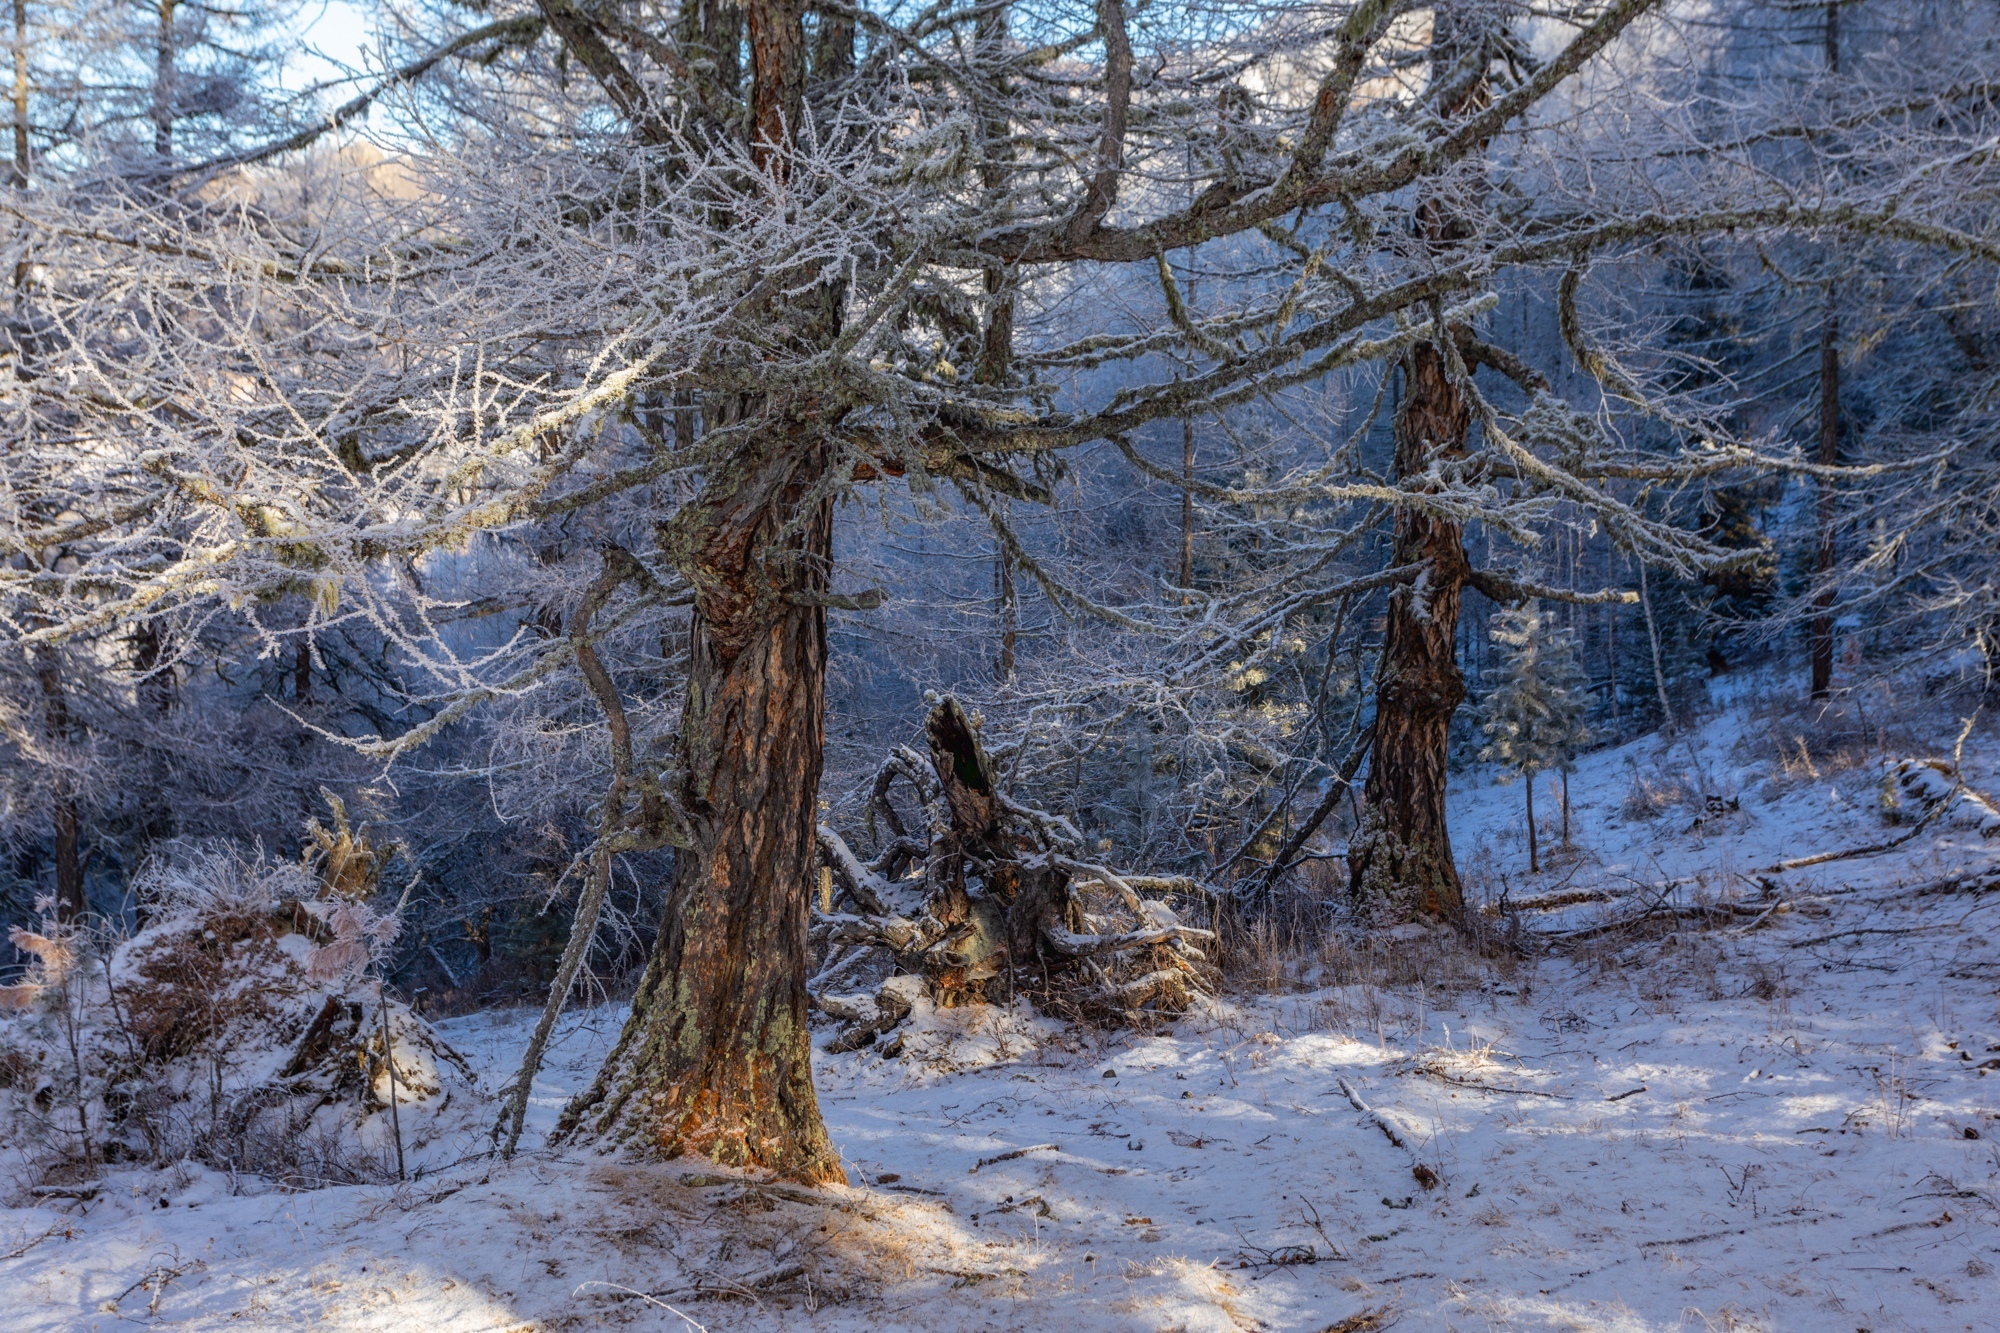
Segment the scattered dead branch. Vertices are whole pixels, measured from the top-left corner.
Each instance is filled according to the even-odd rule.
[[[68,1239],[74,1235],[73,1227],[68,1222],[58,1222],[51,1225],[39,1235],[22,1241],[9,1251],[0,1254],[0,1261],[10,1260],[22,1257],[43,1243],[58,1236]]]
[[[1803,940],[1790,942],[1789,948],[1806,948],[1830,943],[1843,939],[1865,936],[1902,936],[1946,928],[1941,924],[1911,927],[1856,927],[1840,930]]]
[[[1036,1152],[1048,1151],[1061,1152],[1060,1144],[1048,1143],[1010,1150],[991,1157],[978,1160],[973,1167],[968,1169],[968,1174],[975,1173],[984,1167],[1023,1157]]]
[[[1345,1078],[1338,1078],[1337,1082],[1340,1089],[1357,1112],[1372,1123],[1387,1137],[1391,1144],[1408,1154],[1412,1162],[1412,1176],[1424,1190],[1433,1189],[1442,1183],[1441,1178],[1433,1169],[1419,1159],[1415,1151],[1386,1116],[1369,1106]]]
[[[1237,1267],[1241,1269],[1262,1270],[1314,1265],[1323,1262],[1345,1260],[1345,1255],[1319,1253],[1313,1245],[1283,1245],[1270,1249],[1247,1245],[1239,1251]]]
[[[1428,1063],[1419,1063],[1411,1067],[1412,1071],[1451,1085],[1494,1095],[1522,1095],[1561,1100],[1573,1100],[1569,1095],[1542,1090],[1517,1087],[1485,1084],[1453,1074]]]

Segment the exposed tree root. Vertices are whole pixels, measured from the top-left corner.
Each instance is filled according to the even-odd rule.
[[[903,1020],[921,996],[944,1008],[1029,996],[1045,1008],[1116,1021],[1142,1011],[1179,1012],[1215,986],[1215,968],[1200,946],[1213,932],[1183,923],[1167,898],[1198,896],[1202,886],[1178,877],[1130,876],[1077,858],[1084,839],[1067,819],[1014,802],[1002,792],[975,728],[954,699],[937,702],[926,721],[927,757],[908,746],[897,746],[870,781],[865,826],[878,851],[865,861],[842,835],[823,825],[818,832],[822,861],[831,880],[812,924],[812,938],[829,952],[810,986],[821,1009],[849,1023],[829,1049],[850,1050],[871,1042]],[[837,994],[834,987],[873,950],[888,951],[897,973],[871,994]],[[898,783],[909,786],[919,807],[916,820],[905,820],[892,799]]]

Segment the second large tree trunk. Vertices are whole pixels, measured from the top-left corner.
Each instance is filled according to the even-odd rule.
[[[1831,480],[1818,481],[1817,532],[1814,573],[1823,586],[1815,598],[1816,614],[1810,623],[1810,697],[1816,700],[1829,696],[1833,661],[1833,608],[1836,595],[1831,581],[1836,563],[1835,499]],[[1839,399],[1840,395],[1839,324],[1835,288],[1830,284],[1825,291],[1820,336],[1820,368],[1818,392],[1819,463],[1835,467],[1839,461]],[[1836,75],[1840,67],[1840,4],[1827,3],[1823,36],[1827,74]]]
[[[1459,918],[1464,900],[1449,840],[1445,804],[1449,720],[1466,695],[1455,653],[1457,621],[1468,566],[1458,526],[1413,510],[1403,510],[1395,521],[1392,561],[1397,566],[1424,563],[1425,573],[1391,593],[1378,674],[1375,731],[1361,826],[1349,843],[1350,888],[1365,916],[1381,925],[1422,917]],[[1395,420],[1396,474],[1404,479],[1422,474],[1432,457],[1462,455],[1470,420],[1470,410],[1436,347],[1426,343],[1415,347],[1404,362],[1405,392]]]
[[[806,497],[819,452],[777,445],[711,490],[722,498],[694,530],[708,584],[698,594],[681,736],[685,766],[678,794],[692,827],[694,846],[680,853],[660,937],[617,1046],[593,1085],[565,1110],[557,1134],[665,1159],[690,1154],[811,1183],[846,1180],[822,1124],[812,1083],[805,983],[818,790],[821,775],[826,648],[824,600],[831,539],[830,503]]]

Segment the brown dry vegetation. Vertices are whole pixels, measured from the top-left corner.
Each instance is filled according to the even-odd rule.
[[[246,1023],[269,1024],[278,1016],[277,994],[266,981],[281,975],[285,959],[276,946],[279,933],[270,913],[235,907],[189,921],[183,928],[160,935],[135,948],[132,962],[140,982],[118,986],[114,997],[125,1026],[147,1061],[156,1064],[175,1060],[219,1041],[232,1027]],[[281,1041],[297,1036],[294,1030],[277,1034]]]

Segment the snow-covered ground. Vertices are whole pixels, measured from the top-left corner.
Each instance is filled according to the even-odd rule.
[[[893,1059],[866,1050],[819,1060],[821,1106],[855,1185],[814,1195],[743,1188],[691,1163],[639,1166],[538,1148],[564,1097],[592,1073],[621,1021],[613,1008],[572,1015],[539,1086],[525,1152],[509,1166],[476,1157],[408,1184],[288,1192],[198,1171],[113,1174],[96,1200],[0,1211],[0,1326],[25,1333],[156,1324],[191,1329],[327,1328],[462,1333],[568,1329],[1111,1330],[1605,1329],[1994,1330],[2000,1308],[2000,896],[1939,881],[2000,863],[2000,841],[1944,819],[1888,853],[1777,872],[1778,861],[1893,838],[1875,802],[1879,767],[1783,758],[1783,729],[1745,703],[1666,749],[1653,739],[1590,756],[1572,778],[1575,848],[1529,875],[1516,785],[1461,779],[1452,805],[1461,864],[1480,893],[1584,900],[1522,915],[1534,929],[1583,929],[1623,912],[1735,902],[1728,916],[1681,917],[1672,935],[1584,937],[1540,962],[1485,964],[1431,938],[1397,941],[1403,961],[1330,950],[1305,990],[1219,1003],[1161,1033],[1073,1033],[1022,1013],[931,1015]],[[443,1025],[490,1087],[511,1070],[534,1015],[506,1011]],[[1991,746],[1966,754],[1970,782],[1991,791]],[[1423,961],[1444,986],[1386,983]]]

